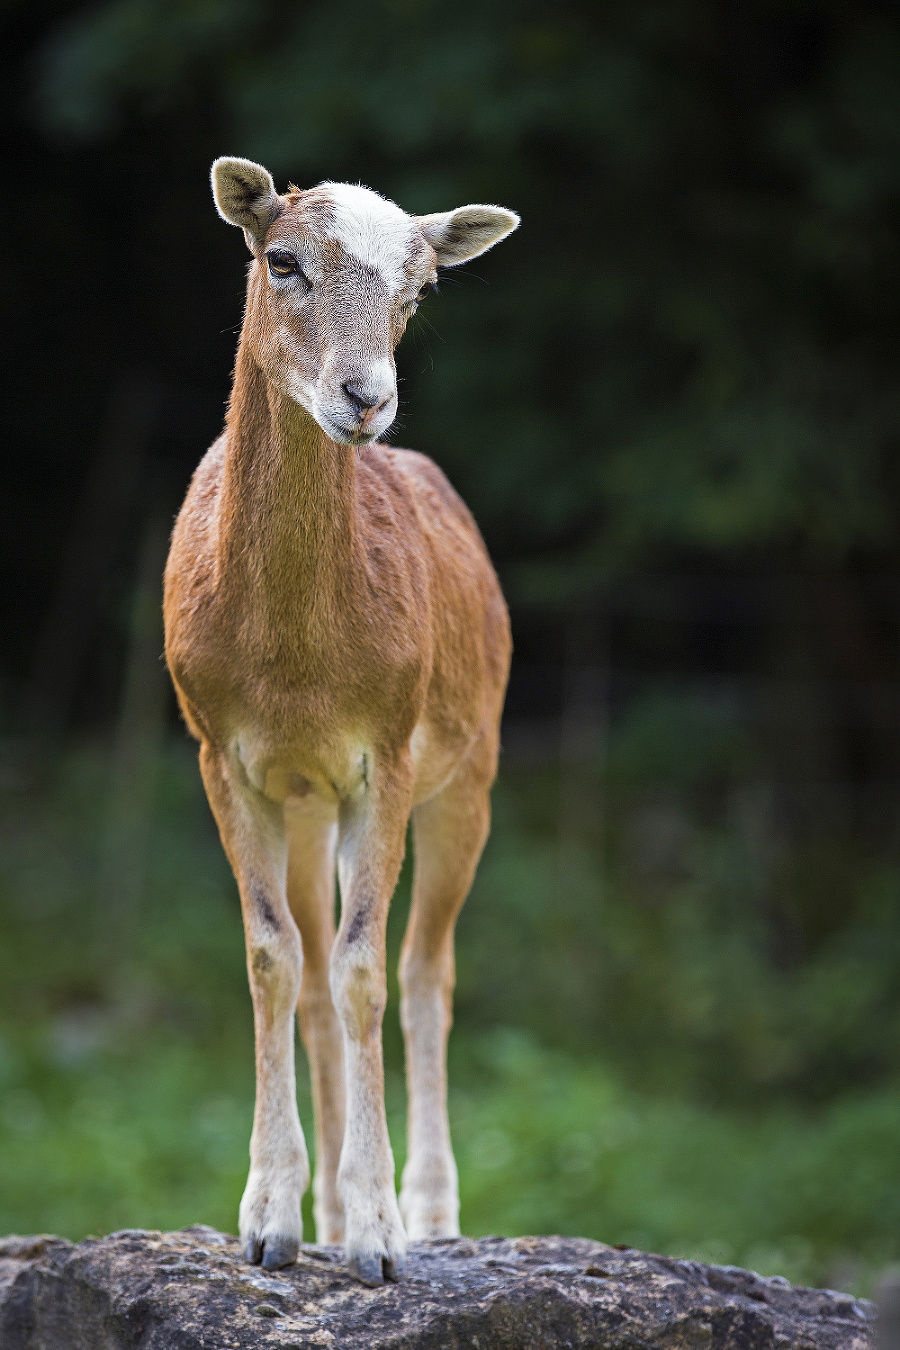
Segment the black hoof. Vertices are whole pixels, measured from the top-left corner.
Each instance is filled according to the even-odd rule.
[[[299,1248],[299,1241],[295,1238],[282,1236],[280,1237],[267,1237],[264,1241],[264,1250],[261,1263],[264,1269],[275,1269],[295,1263]]]
[[[254,1235],[245,1240],[243,1248],[243,1257],[244,1261],[250,1264],[259,1264],[262,1254],[262,1243],[259,1237]]]
[[[353,1257],[349,1263],[350,1272],[361,1282],[370,1287],[380,1286],[386,1281],[397,1282],[403,1279],[405,1272],[405,1258],[399,1256],[393,1259],[379,1256]]]
[[[384,1279],[388,1281],[395,1282],[401,1281],[405,1276],[406,1264],[405,1257],[399,1255],[393,1259],[385,1258],[382,1260]]]
[[[351,1259],[349,1264],[351,1273],[362,1283],[373,1288],[383,1284],[382,1261],[381,1256],[368,1256],[366,1257],[355,1257]]]

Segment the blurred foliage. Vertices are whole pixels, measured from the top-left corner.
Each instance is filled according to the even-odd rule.
[[[747,774],[747,749],[735,728],[710,718],[708,707],[660,696],[646,700],[613,730],[602,793],[594,788],[594,830],[568,844],[559,840],[551,812],[559,776],[506,764],[496,806],[495,837],[477,883],[490,897],[490,906],[471,905],[461,916],[458,1005],[473,1027],[508,1023],[528,1030],[537,1041],[586,1054],[599,1046],[632,1084],[668,1091],[689,1091],[700,1100],[749,1104],[788,1098],[815,1101],[900,1069],[900,869],[889,853],[863,852],[853,834],[833,835],[824,828],[799,844],[777,826],[768,792]],[[497,951],[503,951],[504,975],[497,976]]]
[[[36,66],[34,105],[47,134],[69,144],[97,144],[122,127],[179,117],[198,88],[220,108],[225,145],[304,185],[322,176],[363,178],[417,212],[475,199],[505,201],[524,215],[521,233],[470,273],[492,278],[438,309],[446,347],[417,390],[409,424],[454,476],[504,555],[562,554],[583,580],[631,567],[666,547],[726,552],[783,548],[817,565],[896,545],[896,454],[900,397],[893,372],[898,296],[897,210],[900,175],[900,21],[892,6],[791,3],[561,3],[552,10],[526,0],[467,0],[451,8],[423,0],[274,3],[270,0],[112,0],[77,12],[47,35]]]
[[[530,828],[534,775],[509,773],[499,795],[495,833],[459,929],[457,1019],[451,1042],[451,1114],[461,1174],[464,1227],[471,1232],[567,1231],[864,1290],[879,1267],[896,1256],[900,1212],[898,1050],[896,996],[885,998],[899,963],[898,872],[872,878],[858,929],[823,945],[797,982],[771,966],[755,874],[740,827],[706,830],[686,854],[684,878],[664,908],[655,903],[643,877],[620,864],[604,867],[592,844],[577,858],[560,858],[558,841]],[[244,1178],[253,1096],[252,1026],[237,896],[205,806],[191,751],[173,743],[155,763],[156,801],[139,913],[123,916],[95,884],[109,809],[109,776],[99,746],[39,761],[22,745],[6,754],[0,898],[0,1230],[48,1228],[72,1235],[129,1225],[170,1226],[202,1220],[232,1229]],[[408,900],[407,866],[390,918],[390,999],[385,1031],[389,1116],[398,1162],[403,1160],[404,1102],[395,966]],[[300,1075],[301,1114],[311,1138],[309,1083]],[[878,1061],[878,1082],[859,1072]]]

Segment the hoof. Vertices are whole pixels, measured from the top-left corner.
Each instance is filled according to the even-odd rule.
[[[349,1262],[350,1271],[360,1282],[370,1287],[380,1286],[386,1281],[397,1282],[403,1278],[405,1271],[405,1259],[401,1256],[392,1258],[374,1255],[351,1258]]]
[[[399,1255],[393,1258],[383,1258],[382,1264],[383,1268],[384,1280],[392,1282],[398,1282],[404,1279],[406,1268],[406,1264],[405,1257]]]
[[[261,1264],[264,1269],[275,1269],[295,1263],[299,1248],[299,1242],[296,1238],[275,1235],[266,1237],[252,1236],[246,1240],[243,1250],[244,1259],[247,1263],[257,1265]]]
[[[297,1239],[285,1236],[272,1236],[264,1239],[264,1248],[261,1265],[265,1269],[275,1269],[295,1263],[299,1248],[299,1243]]]

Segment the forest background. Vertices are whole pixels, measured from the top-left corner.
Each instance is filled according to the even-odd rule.
[[[245,245],[215,217],[206,174],[214,156],[235,153],[265,162],[279,182],[364,181],[416,213],[492,200],[519,210],[524,226],[499,250],[447,276],[399,349],[403,411],[395,440],[433,455],[475,511],[511,600],[516,648],[492,838],[460,929],[451,1108],[467,1232],[572,1232],[863,1291],[900,1250],[900,377],[900,15],[876,3],[529,0],[119,0],[7,4],[0,6],[0,133],[8,189],[0,264],[4,391],[0,794],[0,1230],[86,1232],[204,1222],[234,1228],[252,1112],[252,1032],[237,901],[160,662],[159,581],[170,523],[197,460],[221,427],[242,303]],[[403,1159],[402,1059],[393,982],[385,1035],[391,1129]],[[390,924],[395,956],[409,881],[404,875]]]

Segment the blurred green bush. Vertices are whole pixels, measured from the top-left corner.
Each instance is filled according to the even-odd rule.
[[[705,759],[694,709],[680,712],[694,727],[665,798],[641,796],[642,751],[663,708],[651,702],[611,738],[606,785],[612,802],[601,837],[561,844],[553,824],[554,774],[509,762],[497,791],[494,830],[475,888],[459,924],[457,1020],[451,1043],[452,1120],[461,1174],[464,1227],[471,1232],[559,1231],[748,1265],[797,1279],[866,1288],[877,1268],[900,1254],[900,1046],[896,981],[900,879],[886,864],[856,873],[852,922],[786,967],[773,962],[769,940],[771,888],[803,875],[802,861],[767,873],[746,817],[725,810],[703,823],[689,797],[743,754],[732,733],[710,732]],[[124,908],[100,865],[110,813],[107,757],[97,745],[49,756],[35,744],[6,745],[3,779],[0,978],[0,1231],[52,1229],[74,1237],[122,1226],[172,1226],[200,1220],[233,1229],[245,1173],[253,1094],[252,1027],[237,895],[205,804],[191,748],[173,741],[149,765],[156,799],[136,903]],[[398,1163],[403,1157],[402,1051],[394,973],[385,1035],[389,1112]],[[408,901],[408,863],[392,911],[389,936],[393,972]],[[301,1114],[311,1135],[310,1094],[301,1073]],[[680,735],[672,708],[663,717],[673,737]]]

